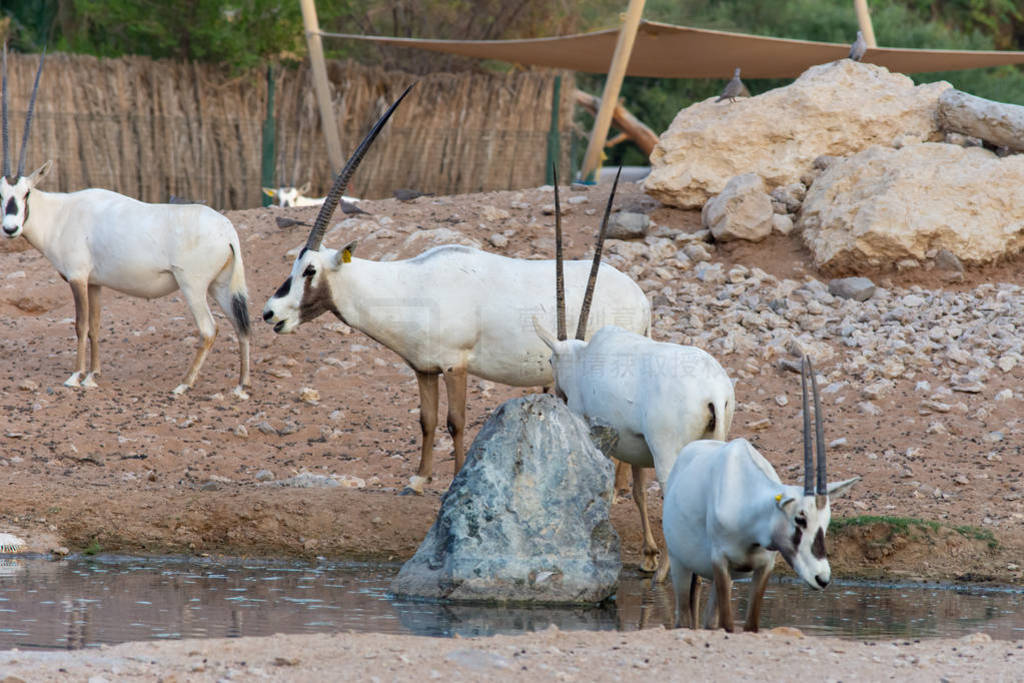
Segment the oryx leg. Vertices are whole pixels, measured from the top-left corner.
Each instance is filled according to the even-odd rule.
[[[88,285],[87,281],[69,281],[75,307],[75,328],[77,340],[76,359],[75,369],[71,376],[64,382],[64,386],[75,387],[81,386],[81,380],[87,374],[86,359],[86,348],[88,341],[89,311],[89,304]]]
[[[671,574],[675,599],[674,624],[676,628],[688,627],[693,628],[697,627],[696,615],[697,611],[697,601],[699,597],[699,579],[697,575],[688,571],[677,560],[671,560]]]
[[[744,631],[757,632],[759,627],[759,621],[760,613],[767,581],[770,575],[772,569],[771,565],[756,567],[752,577],[745,624]]]
[[[658,549],[651,526],[647,506],[647,494],[646,490],[647,478],[647,469],[637,465],[631,465],[633,480],[633,493],[634,501],[640,514],[643,539],[641,551],[642,555],[640,569],[645,572],[654,572],[659,569],[658,558]],[[660,581],[664,581],[664,573],[659,571]]]
[[[183,382],[174,389],[173,394],[180,395],[192,387],[207,356],[214,342],[217,330],[206,296],[206,288],[196,288],[178,278],[176,272],[176,278],[187,305],[194,317],[200,336],[195,356]]]
[[[732,580],[725,562],[713,564],[713,575],[714,593],[718,608],[719,626],[728,632],[734,632],[735,628],[731,605],[731,592]]]
[[[90,356],[89,371],[81,383],[85,387],[97,387],[95,380],[101,373],[98,341],[101,316],[101,286],[89,284],[88,289],[88,318],[90,349]]]
[[[439,397],[438,375],[416,371],[420,400],[421,450],[421,457],[418,472],[412,477],[402,493],[407,494],[411,493],[422,494],[424,485],[431,480],[433,461],[433,449],[436,429]]]
[[[616,461],[616,465],[613,489],[613,503],[616,502],[616,499],[629,491],[629,476],[630,468],[629,464],[621,461]]]
[[[709,593],[709,597],[703,612],[702,625],[703,629],[714,629],[718,628],[719,621],[718,616],[716,591],[712,585],[712,589]]]
[[[457,473],[461,468],[464,462],[464,432],[466,416],[467,374],[465,367],[456,366],[443,373],[448,403],[447,428],[453,440],[454,460],[454,472]]]
[[[246,329],[241,326],[246,322],[237,319],[232,293],[229,287],[231,268],[226,266],[211,285],[210,291],[227,317],[230,321],[238,339],[240,369],[239,370],[239,382],[232,394],[241,399],[247,399],[248,395],[244,388],[251,386],[250,373],[250,344],[249,335]]]

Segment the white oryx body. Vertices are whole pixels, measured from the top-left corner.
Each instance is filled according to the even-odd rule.
[[[311,184],[307,183],[299,188],[292,186],[283,186],[275,188],[264,187],[262,191],[275,202],[273,206],[282,207],[297,207],[322,206],[327,197],[310,197],[306,196],[310,189]],[[354,204],[358,203],[361,199],[342,195],[342,201]]]
[[[77,358],[75,371],[64,384],[71,386],[93,386],[100,371],[98,337],[100,314],[100,288],[105,286],[132,296],[150,299],[164,296],[179,289],[195,318],[201,338],[195,359],[183,383],[174,390],[178,394],[192,386],[217,332],[206,298],[209,291],[230,319],[238,335],[241,370],[236,394],[242,396],[249,381],[249,326],[245,280],[238,237],[228,218],[203,205],[148,204],[104,189],[89,189],[71,193],[49,193],[35,187],[50,167],[50,161],[29,177],[20,177],[12,186],[5,178],[0,181],[0,200],[5,208],[2,233],[10,239],[21,235],[46,257],[71,287],[76,306]],[[91,362],[87,373],[85,350],[87,340],[91,338]]]
[[[550,296],[555,278],[553,261],[514,259],[463,246],[437,246],[410,260],[381,262],[353,258],[354,243],[340,251],[332,249],[306,250],[296,259],[291,276],[265,306],[263,317],[278,333],[286,333],[327,311],[399,354],[418,376],[421,394],[421,420],[424,440],[420,471],[409,486],[417,491],[430,475],[433,435],[436,424],[437,376],[444,375],[449,397],[449,427],[455,441],[457,470],[461,466],[466,374],[514,386],[551,385],[550,353],[534,332],[530,321],[535,315],[554,325],[555,313]],[[602,289],[594,303],[590,331],[610,322],[646,334],[650,325],[650,306],[642,290],[629,277],[605,264],[601,269]],[[572,261],[565,263],[569,302],[580,306],[591,262]]]
[[[619,435],[618,445],[610,455],[633,466],[635,502],[640,510],[644,536],[642,568],[647,571],[655,570],[657,550],[646,509],[646,488],[641,468],[654,468],[656,477],[664,492],[669,475],[681,449],[692,441],[709,438],[724,439],[730,429],[735,409],[735,399],[733,385],[726,372],[714,358],[699,348],[655,341],[633,331],[611,326],[600,328],[588,342],[576,340],[557,340],[541,325],[536,331],[549,347],[556,391],[565,397],[571,410],[586,417],[599,419],[611,425]],[[608,285],[602,273],[597,295],[602,295]]]
[[[784,485],[771,465],[746,439],[694,441],[681,450],[666,484],[662,519],[676,599],[676,624],[681,625],[685,616],[695,628],[698,597],[696,575],[713,581],[715,587],[705,614],[705,627],[714,627],[716,620],[725,630],[733,631],[730,591],[732,579],[753,575],[745,628],[756,632],[765,585],[774,565],[777,550],[806,584],[821,590],[832,580],[824,538],[830,521],[829,497],[842,495],[859,477],[826,485],[823,440],[819,435],[818,488],[814,490],[809,464],[809,451],[805,451],[805,487]],[[809,445],[808,431],[805,426],[805,444]]]

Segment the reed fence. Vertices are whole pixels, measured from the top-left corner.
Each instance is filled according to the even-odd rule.
[[[102,186],[145,201],[164,202],[172,195],[204,202],[221,210],[259,206],[262,131],[268,100],[266,71],[255,71],[231,78],[216,67],[136,57],[104,59],[78,55],[49,54],[36,106],[27,166],[34,168],[50,158],[57,162],[45,189],[65,191]],[[358,142],[378,115],[413,80],[419,81],[362,164],[347,194],[368,197],[388,196],[398,187],[447,194],[530,187],[544,183],[546,152],[556,72],[434,74],[422,77],[345,62],[328,62],[336,122],[346,155]],[[298,185],[311,180],[313,194],[325,194],[333,173],[328,162],[308,66],[274,69],[275,164],[277,185]],[[37,61],[34,55],[13,54],[8,59],[12,147],[17,147]],[[571,77],[565,77],[559,100],[560,165],[567,170],[573,101]]]

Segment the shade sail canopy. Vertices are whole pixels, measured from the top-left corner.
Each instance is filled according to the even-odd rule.
[[[682,78],[730,78],[736,66],[741,67],[744,78],[794,78],[811,66],[847,57],[850,45],[776,38],[685,27],[642,20],[627,70],[627,76]],[[465,56],[593,73],[607,73],[619,32],[616,28],[590,33],[548,38],[492,41],[430,40],[321,32],[324,36],[375,42],[401,47],[417,48]],[[896,72],[909,73],[948,71],[1024,63],[1024,51],[977,51],[870,48],[862,61],[877,64]]]

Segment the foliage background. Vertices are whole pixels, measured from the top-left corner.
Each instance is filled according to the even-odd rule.
[[[217,63],[237,73],[272,61],[299,61],[306,55],[298,0],[3,0],[0,29],[15,50],[36,51],[45,43],[60,51],[107,56],[131,54]],[[546,36],[615,27],[627,0],[317,0],[317,9],[322,29],[338,32],[462,39],[491,39]],[[893,47],[1024,50],[1024,10],[1018,0],[871,0],[870,5],[878,44]],[[701,27],[811,40],[850,42],[858,30],[852,0],[647,0],[644,15],[646,19]],[[724,81],[628,78],[621,93],[627,107],[656,131],[663,131],[681,108],[718,92]],[[506,70],[515,66],[396,48],[328,40],[328,55],[418,73],[483,69]],[[1024,105],[1024,70],[1009,67],[915,75],[917,83],[946,79],[962,90],[993,99]],[[629,143],[609,151],[610,162],[645,163],[643,156]],[[604,76],[581,74],[577,83],[584,89],[600,95]],[[786,83],[780,80],[753,80],[746,83],[754,94]],[[581,131],[589,130],[590,118],[581,112],[578,123]]]

